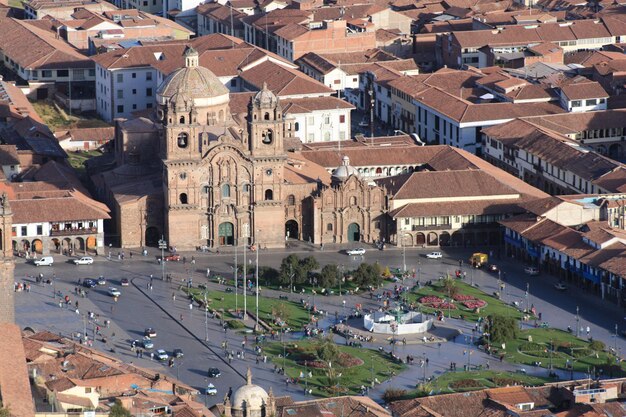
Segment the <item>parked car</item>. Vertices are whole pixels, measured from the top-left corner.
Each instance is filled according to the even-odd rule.
[[[146,337],[153,338],[157,336],[157,331],[150,327],[148,328],[146,328],[144,332],[144,337]]]
[[[75,265],[90,265],[94,262],[92,257],[82,257],[78,259],[76,259],[73,261]]]
[[[180,261],[181,258],[179,254],[168,254],[170,255],[165,255],[163,259],[167,262],[176,262]],[[160,257],[159,258],[160,260]]]
[[[493,272],[495,273],[499,272],[499,269],[497,265],[493,264],[489,264],[487,268],[487,269],[489,272]]]
[[[206,390],[206,395],[216,395],[217,393],[217,388],[211,383],[209,383]]]
[[[177,348],[173,350],[172,356],[176,358],[181,358],[185,355],[184,354],[182,350],[183,349]]]
[[[559,282],[553,285],[556,290],[562,291],[566,291],[567,290],[567,286],[560,282]]]
[[[44,256],[39,259],[35,260],[34,263],[37,266],[53,266],[54,260],[52,256]]]
[[[162,349],[158,349],[157,351],[156,349],[155,355],[159,361],[160,360],[163,361],[168,360],[169,356],[166,352],[166,351]]]
[[[534,276],[539,275],[539,272],[538,268],[534,267],[526,267],[524,270],[524,272],[528,275]]]
[[[121,292],[115,287],[109,287],[109,288],[108,292],[110,296],[115,297],[119,297],[121,294]]]
[[[134,341],[136,342],[136,345],[140,345],[141,346],[145,349],[150,349],[154,348],[154,345],[151,339],[150,338],[146,338],[144,337],[140,344],[138,341]]]
[[[438,259],[442,258],[442,253],[440,252],[432,252],[428,254],[425,256],[429,259]]]
[[[87,288],[92,288],[96,286],[97,284],[98,283],[94,280],[88,278],[83,280],[82,285]]]
[[[346,253],[350,256],[363,256],[365,253],[366,252],[364,248],[357,248],[355,249],[351,249],[346,251]]]
[[[106,279],[102,276],[100,276],[97,281],[97,285],[102,286],[106,285]]]
[[[221,376],[221,373],[219,369],[217,368],[209,368],[208,371],[208,377],[212,378],[216,378]]]
[[[129,286],[129,280],[126,278],[122,278],[120,282],[121,286]]]

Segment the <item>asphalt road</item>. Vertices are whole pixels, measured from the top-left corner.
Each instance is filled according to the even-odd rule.
[[[102,275],[108,279],[107,286],[92,289],[87,299],[79,299],[82,310],[91,309],[112,320],[114,324],[107,335],[116,334],[103,349],[115,346],[116,355],[125,360],[166,372],[201,390],[210,382],[218,386],[218,395],[207,399],[209,405],[221,400],[230,387],[234,389],[243,383],[247,366],[253,367],[256,382],[268,389],[271,384],[277,395],[290,394],[297,400],[303,398],[301,389],[285,385],[283,377],[275,374],[271,363],[256,365],[250,342],[246,350],[246,359],[233,361],[230,365],[225,362],[221,344],[226,339],[229,343],[229,350],[240,350],[242,337],[231,332],[224,334],[217,318],[206,321],[202,312],[188,309],[187,303],[179,296],[174,302],[171,297],[179,285],[160,281],[161,267],[156,261],[157,251],[152,250],[146,258],[137,254],[120,262],[115,255],[110,259],[99,257],[91,266],[75,266],[62,256],[55,256],[55,267],[36,267],[20,259],[16,268],[16,279],[43,272],[47,278],[56,275],[55,288],[71,293],[77,280]],[[507,279],[504,300],[532,304],[554,328],[576,327],[576,305],[580,308],[579,327],[583,327],[583,337],[589,325],[592,337],[602,340],[609,346],[616,346],[620,352],[626,348],[625,339],[614,337],[615,327],[626,327],[621,309],[572,287],[563,293],[554,289],[555,278],[544,274],[531,278],[522,273],[524,265],[510,259],[494,260],[506,274]],[[472,250],[454,249],[445,251],[443,260],[426,260],[424,250],[407,249],[404,257],[402,250],[390,249],[383,251],[369,249],[364,257],[350,257],[335,249],[319,250],[300,242],[285,251],[260,251],[260,264],[277,267],[286,254],[315,255],[320,264],[333,263],[344,266],[346,270],[356,268],[362,261],[379,263],[384,266],[401,267],[406,262],[407,269],[419,271],[416,280],[433,280],[458,268],[458,260],[468,258]],[[27,297],[19,295],[17,303],[19,325],[47,326],[67,334],[82,330],[84,323],[72,314],[56,307],[50,288],[38,287]],[[463,351],[466,347],[462,336],[442,348],[426,345],[408,345],[398,353],[432,358],[426,371],[414,367],[393,380],[377,387],[376,394],[391,386],[410,388],[424,376],[437,375],[444,372],[450,362],[464,363]],[[195,285],[204,282],[207,266],[215,273],[232,276],[234,253],[213,254],[196,252],[185,254],[189,261],[193,255],[197,263],[166,263],[166,271],[174,275],[175,280],[192,276]],[[173,369],[148,357],[138,358],[130,350],[130,340],[141,338],[146,327],[153,327],[159,332],[154,341],[156,349],[162,348],[169,352],[176,348],[182,348],[186,355]],[[343,312],[342,302],[345,298],[347,307],[360,303],[367,307],[376,307],[376,303],[363,296],[317,296],[316,303],[319,309]],[[488,293],[497,291],[497,277],[480,270],[468,271],[468,281],[472,280]],[[446,325],[454,327],[467,334],[471,334],[471,324],[451,319]],[[206,371],[211,366],[217,366],[223,373],[217,381],[207,381]],[[116,304],[106,291],[111,284],[122,290],[122,295]],[[132,286],[120,288],[119,279],[130,278]],[[484,363],[488,358],[477,353],[472,363]],[[35,308],[37,304],[51,310],[49,314]],[[152,292],[148,287],[151,274],[154,278]],[[502,369],[515,369],[514,365],[501,364]],[[524,296],[528,283],[530,291],[528,299]],[[251,296],[247,304],[251,308],[255,305]],[[536,373],[545,375],[548,371],[537,369]],[[242,263],[242,255],[238,253],[238,262]]]

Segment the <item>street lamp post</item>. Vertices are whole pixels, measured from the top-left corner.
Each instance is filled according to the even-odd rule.
[[[233,269],[235,293],[235,311],[238,315],[238,275],[237,254],[237,249],[238,243],[236,239],[234,243],[235,248],[234,263],[234,269]]]
[[[209,342],[208,325],[208,309],[207,294],[208,288],[205,288],[204,293],[204,299],[205,319],[205,341]]]
[[[404,237],[402,241],[403,257],[403,273],[405,273],[407,269],[406,264],[406,251],[405,240]]]
[[[526,297],[526,313],[528,314],[530,310],[529,309],[529,284],[527,281],[525,297]]]
[[[292,265],[290,263],[290,272],[289,276],[290,280],[290,293],[293,293],[293,279],[294,277]]]
[[[579,308],[580,307],[576,306],[576,336],[578,339],[579,335],[580,328],[579,325],[580,319],[579,312]]]
[[[256,243],[256,264],[255,268],[256,292],[255,296],[256,302],[256,311],[255,309],[256,317],[256,325],[255,327],[256,331],[260,331],[259,324],[259,256],[260,244]],[[257,231],[257,236],[260,236],[259,231]]]
[[[247,262],[246,258],[247,252],[248,237],[246,232],[244,243],[243,262],[243,274],[242,279],[243,293],[243,297],[244,303],[242,319],[245,320],[247,317],[247,279]]]
[[[162,234],[162,238],[158,241],[158,246],[160,250],[161,248],[161,257],[162,277],[162,281],[166,280],[165,279],[165,266],[164,251],[167,247],[167,243]]]
[[[340,267],[341,273],[339,279],[339,296],[343,295],[342,294],[342,283],[344,279],[344,266],[345,265],[341,264],[341,269]]]

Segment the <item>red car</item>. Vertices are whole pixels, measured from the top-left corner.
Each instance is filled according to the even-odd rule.
[[[176,261],[176,262],[180,261],[180,255],[178,254],[169,254],[171,255],[166,255],[164,258],[164,260],[168,262],[172,261]]]

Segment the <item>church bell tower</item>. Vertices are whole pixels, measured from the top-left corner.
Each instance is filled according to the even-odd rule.
[[[284,247],[285,241],[285,219],[283,187],[284,179],[284,167],[286,160],[286,155],[283,142],[285,130],[281,104],[275,94],[264,84],[262,89],[252,98],[249,108],[248,125],[249,143],[250,151],[254,166],[254,229],[255,243],[263,247]]]

